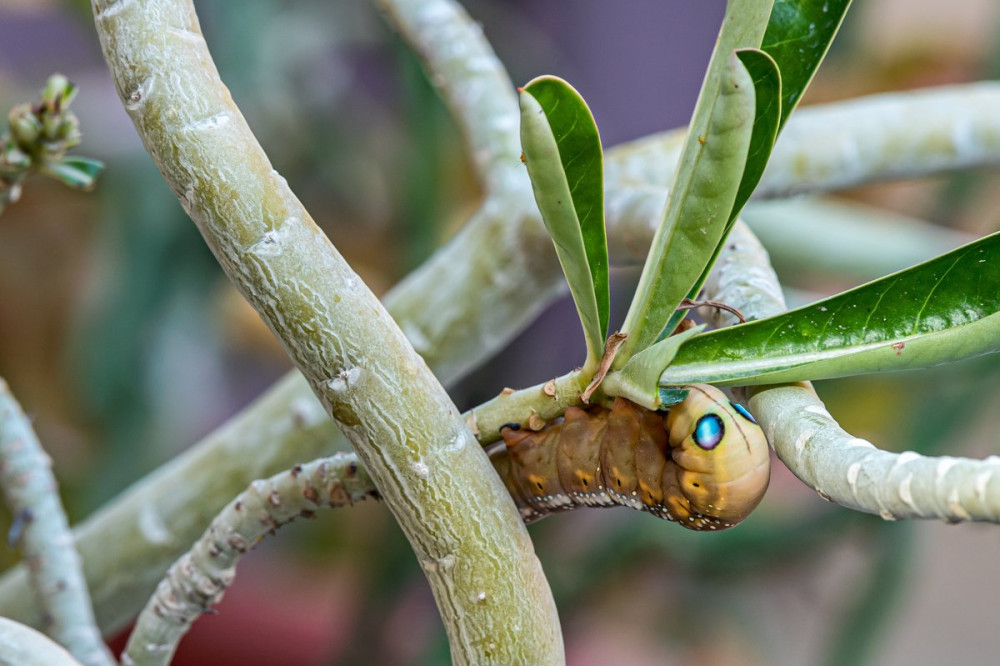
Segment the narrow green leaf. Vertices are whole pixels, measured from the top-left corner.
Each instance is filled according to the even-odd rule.
[[[780,70],[783,83],[780,126],[782,127],[804,92],[829,48],[851,3],[851,0],[776,0],[760,48],[772,57]]]
[[[1000,234],[993,234],[929,261],[808,306],[781,315],[704,334],[683,347],[661,377],[662,386],[701,381],[722,384],[758,384],[819,379],[864,373],[925,367],[1000,350]]]
[[[638,287],[622,328],[629,336],[616,358],[614,368],[621,368],[632,355],[653,343],[667,327],[668,320],[704,270],[721,238],[728,215],[732,207],[746,157],[745,147],[737,157],[730,142],[749,141],[754,101],[742,99],[745,126],[735,133],[723,132],[721,122],[726,121],[725,129],[732,129],[720,106],[740,106],[732,98],[732,89],[734,50],[760,47],[775,0],[730,0],[726,14],[689,127],[688,135],[674,174],[664,218],[654,237]],[[753,92],[745,68],[739,63],[738,68],[747,79],[741,93]],[[728,103],[721,102],[720,89],[728,87]],[[723,86],[725,78],[731,85]]]
[[[679,304],[702,274],[727,230],[730,216],[738,191],[754,126],[755,92],[750,74],[737,56],[731,53],[721,79],[719,90],[708,113],[709,119],[704,134],[689,136],[668,200],[665,217],[655,237],[623,329],[629,336],[619,353],[616,366],[620,368],[637,352],[647,347],[659,337]],[[685,154],[693,152],[693,159],[685,163]]]
[[[741,177],[737,194],[721,239],[701,273],[687,294],[688,298],[695,299],[702,288],[713,266],[736,219],[759,182],[771,153],[778,133],[781,113],[781,77],[776,65],[769,55],[758,49],[742,49],[735,52],[752,78],[755,91],[755,114],[746,163]],[[686,312],[678,310],[671,314],[661,335],[673,331],[685,316]]]
[[[753,78],[757,96],[755,127],[747,162],[725,237],[759,182],[778,134],[811,80],[838,30],[851,0],[776,0],[770,14],[760,49],[740,49],[739,55]],[[721,241],[698,279],[694,283],[686,297],[695,298],[706,280],[722,246]],[[674,312],[665,325],[664,332],[672,331],[684,317],[684,313]]]
[[[603,391],[609,395],[625,397],[652,410],[661,406],[661,392],[659,388],[659,381],[663,372],[670,364],[682,346],[692,338],[703,332],[705,325],[703,324],[666,338],[634,355],[620,370],[607,376],[602,384]]]
[[[77,86],[61,74],[51,74],[41,95],[43,104],[53,106],[58,102],[59,108],[64,109],[69,106],[75,97],[78,91]]]
[[[776,140],[781,120],[781,104],[782,79],[777,64],[766,52],[756,49],[740,49],[736,54],[752,78],[755,94],[755,111],[753,128],[745,166],[727,228],[730,228],[760,181]]]
[[[60,162],[47,164],[41,171],[68,186],[77,189],[89,190],[94,186],[97,177],[104,168],[104,164],[98,160],[81,157],[65,157]]]
[[[598,130],[589,109],[579,93],[563,80],[553,76],[543,76],[530,81],[520,92],[522,145],[537,204],[551,236],[581,319],[588,348],[588,366],[600,360],[608,332],[610,304],[608,277],[608,258],[604,216],[602,150]]]

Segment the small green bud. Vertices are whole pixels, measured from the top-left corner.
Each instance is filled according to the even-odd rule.
[[[45,87],[42,92],[42,103],[45,108],[50,110],[57,111],[67,107],[70,103],[75,95],[77,90],[76,86],[67,79],[64,75],[58,74],[53,74],[49,78]]]
[[[36,143],[42,130],[42,126],[37,117],[31,110],[30,106],[26,105],[20,105],[11,110],[9,117],[10,130],[13,138],[17,145],[27,150]]]
[[[79,130],[79,123],[77,117],[72,113],[68,112],[63,114],[62,121],[58,127],[57,136],[64,144],[64,148],[68,149],[79,144],[81,139],[81,134]]]
[[[41,117],[44,141],[49,142],[56,141],[60,138],[59,133],[59,129],[63,118],[59,115],[48,113],[43,113]]]

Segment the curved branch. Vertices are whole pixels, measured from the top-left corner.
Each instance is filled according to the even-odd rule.
[[[107,634],[123,627],[138,611],[168,567],[205,528],[214,515],[253,479],[269,476],[295,464],[329,454],[346,444],[299,372],[293,371],[248,407],[172,461],[138,481],[74,530],[91,587],[99,624]],[[385,305],[420,354],[444,384],[451,383],[503,347],[556,298],[565,285],[552,245],[537,213],[526,174],[516,156],[506,188],[489,196],[459,234],[445,247],[385,296]],[[0,611],[37,625],[41,615],[28,590],[24,567],[17,566],[0,580]],[[455,33],[481,39],[481,34],[471,30]],[[117,545],[114,556],[109,556],[108,543]],[[440,44],[440,49],[457,48],[454,44]]]
[[[0,663],[21,666],[81,666],[81,663],[74,658],[63,648],[46,636],[29,627],[0,616]]]
[[[553,663],[563,660],[562,641],[552,596],[519,515],[484,453],[465,426],[450,399],[381,304],[344,261],[268,161],[216,72],[190,0],[150,0],[142,3],[94,0],[96,26],[116,87],[144,143],[164,177],[197,225],[226,273],[267,322],[328,412],[351,442],[409,540],[429,580],[450,638],[454,663]]]
[[[374,0],[376,4],[423,61],[433,83],[448,106],[463,135],[477,174],[482,179],[488,193],[502,188],[520,166],[519,114],[514,88],[504,68],[484,36],[480,25],[472,20],[458,3],[451,0]]]
[[[935,518],[951,522],[974,520],[1000,522],[1000,457],[993,456],[981,461],[946,456],[930,457],[911,452],[895,453],[878,450],[868,441],[854,437],[842,429],[825,408],[809,384],[752,388],[749,404],[779,458],[798,478],[824,498],[846,507],[878,515],[887,520],[914,518]],[[785,310],[777,278],[770,267],[767,255],[748,229],[742,226],[727,245],[729,257],[721,257],[716,270],[718,275],[705,286],[711,286],[710,298],[724,301],[742,310],[750,318],[764,318]]]
[[[788,385],[770,388],[752,394],[749,403],[779,456],[794,474],[824,498],[846,507],[878,515],[887,521],[914,518],[935,518],[949,522],[978,521],[1000,522],[1000,457],[993,456],[980,460],[947,456],[929,457],[912,452],[894,453],[879,450],[868,441],[854,437],[840,428],[808,385]]]
[[[300,462],[326,456],[347,445],[298,371],[289,374],[261,397],[194,446],[129,487],[73,530],[82,560],[99,626],[106,635],[118,631],[133,619],[171,563],[185,551],[223,507],[254,479],[264,478]],[[0,588],[0,613],[39,626],[42,614],[29,591],[25,567],[19,566],[6,573]]]
[[[374,484],[353,454],[341,454],[296,467],[265,480],[257,481],[226,506],[192,548],[173,565],[139,616],[122,657],[123,664],[168,665],[179,642],[196,619],[219,601],[234,578],[236,567],[241,557],[275,529],[301,516],[310,517],[318,507],[337,507],[355,503],[375,494]]]
[[[26,562],[35,596],[44,610],[43,629],[87,666],[107,666],[116,663],[103,641],[96,625],[79,554],[73,546],[69,525],[59,497],[57,482],[51,468],[51,461],[42,448],[29,421],[4,380],[0,378],[0,487],[17,525],[22,525],[18,536],[12,527],[12,537],[17,538]],[[4,663],[20,663],[15,660]]]
[[[747,320],[760,319],[787,310],[781,286],[770,264],[767,252],[753,233],[740,219],[734,226],[719,257],[704,286],[705,292],[711,300],[725,303],[740,310]],[[709,319],[715,327],[729,326],[738,323],[737,316],[718,308],[705,308]]]

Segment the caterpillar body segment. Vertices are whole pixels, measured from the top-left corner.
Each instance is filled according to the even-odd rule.
[[[744,408],[731,402],[719,389],[706,385],[688,385],[688,398],[665,413],[649,410],[620,397],[610,407],[568,408],[563,418],[537,431],[503,429],[507,457],[494,461],[526,522],[531,523],[552,513],[587,506],[629,506],[696,530],[722,530],[738,524],[755,508],[763,496],[769,481],[769,450],[763,432]]]

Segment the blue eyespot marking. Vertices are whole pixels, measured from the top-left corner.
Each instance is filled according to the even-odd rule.
[[[695,444],[704,450],[712,450],[720,443],[724,435],[725,428],[722,419],[716,414],[709,413],[701,417],[696,424],[693,437]]]
[[[745,407],[740,404],[734,402],[730,402],[731,406],[742,416],[748,420],[752,423],[757,424],[756,420],[754,418]]]

